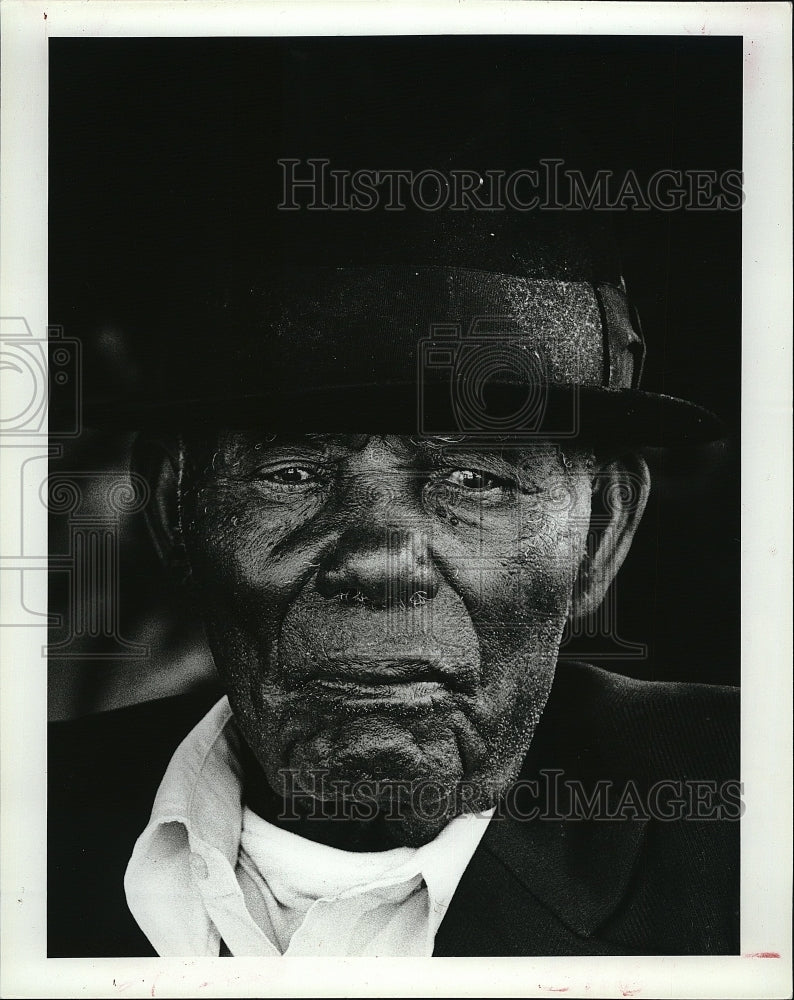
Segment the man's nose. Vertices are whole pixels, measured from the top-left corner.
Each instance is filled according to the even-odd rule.
[[[360,601],[381,608],[392,607],[401,603],[417,605],[433,598],[438,593],[439,579],[426,537],[423,533],[393,528],[385,529],[382,534],[351,528],[343,533],[334,549],[321,564],[317,579],[318,590],[326,597]]]

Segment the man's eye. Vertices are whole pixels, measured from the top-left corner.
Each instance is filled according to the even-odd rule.
[[[504,490],[512,490],[513,484],[507,480],[493,475],[482,470],[472,469],[454,469],[447,476],[448,481],[464,490],[473,492],[477,491],[482,492],[499,489]]]
[[[275,469],[261,472],[258,477],[266,481],[280,486],[291,487],[298,487],[312,485],[319,477],[315,470],[302,466],[285,466]]]

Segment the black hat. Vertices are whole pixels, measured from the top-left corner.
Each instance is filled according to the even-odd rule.
[[[603,217],[583,212],[429,211],[408,208],[401,212],[280,211],[271,213],[255,250],[236,251],[233,234],[220,236],[212,254],[191,260],[187,254],[174,269],[159,323],[163,351],[158,377],[147,392],[126,398],[86,398],[85,422],[105,426],[152,428],[198,423],[233,426],[252,423],[272,431],[360,431],[432,434],[464,433],[490,438],[513,434],[569,439],[580,436],[630,446],[696,444],[723,436],[723,424],[694,403],[639,389],[645,348],[639,321],[628,300],[609,227]]]

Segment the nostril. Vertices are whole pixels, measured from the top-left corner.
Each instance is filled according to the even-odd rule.
[[[408,603],[415,607],[421,606],[431,600],[434,595],[429,594],[427,590],[416,590],[409,598]]]
[[[343,590],[336,594],[336,597],[341,603],[377,606],[377,603],[361,591],[356,589]]]
[[[407,606],[418,608],[432,600],[433,595],[424,590],[417,590],[412,593],[406,590],[394,589],[388,595],[384,593],[380,599],[376,599],[358,590],[341,591],[335,595],[337,600],[342,604],[363,606],[375,610],[380,610],[393,606]]]
[[[432,599],[438,591],[438,577],[423,538],[409,533],[396,533],[391,529],[386,537],[374,538],[372,534],[345,533],[320,566],[316,580],[317,589],[325,598],[335,598],[346,604],[365,604],[373,608],[382,608],[399,604],[417,607]]]

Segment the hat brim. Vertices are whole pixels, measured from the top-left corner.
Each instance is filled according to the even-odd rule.
[[[82,420],[84,426],[117,431],[162,431],[189,426],[259,428],[278,433],[393,433],[419,435],[465,435],[486,440],[519,437],[585,441],[600,446],[669,448],[702,444],[726,438],[726,425],[710,411],[680,398],[637,390],[563,385],[548,385],[540,411],[536,408],[530,419],[513,419],[517,405],[508,402],[496,416],[488,412],[476,413],[453,397],[449,386],[431,386],[418,393],[416,383],[394,382],[385,384],[343,385],[308,391],[293,389],[268,394],[168,400],[134,399],[85,401]],[[505,399],[518,391],[516,386],[496,386]]]

